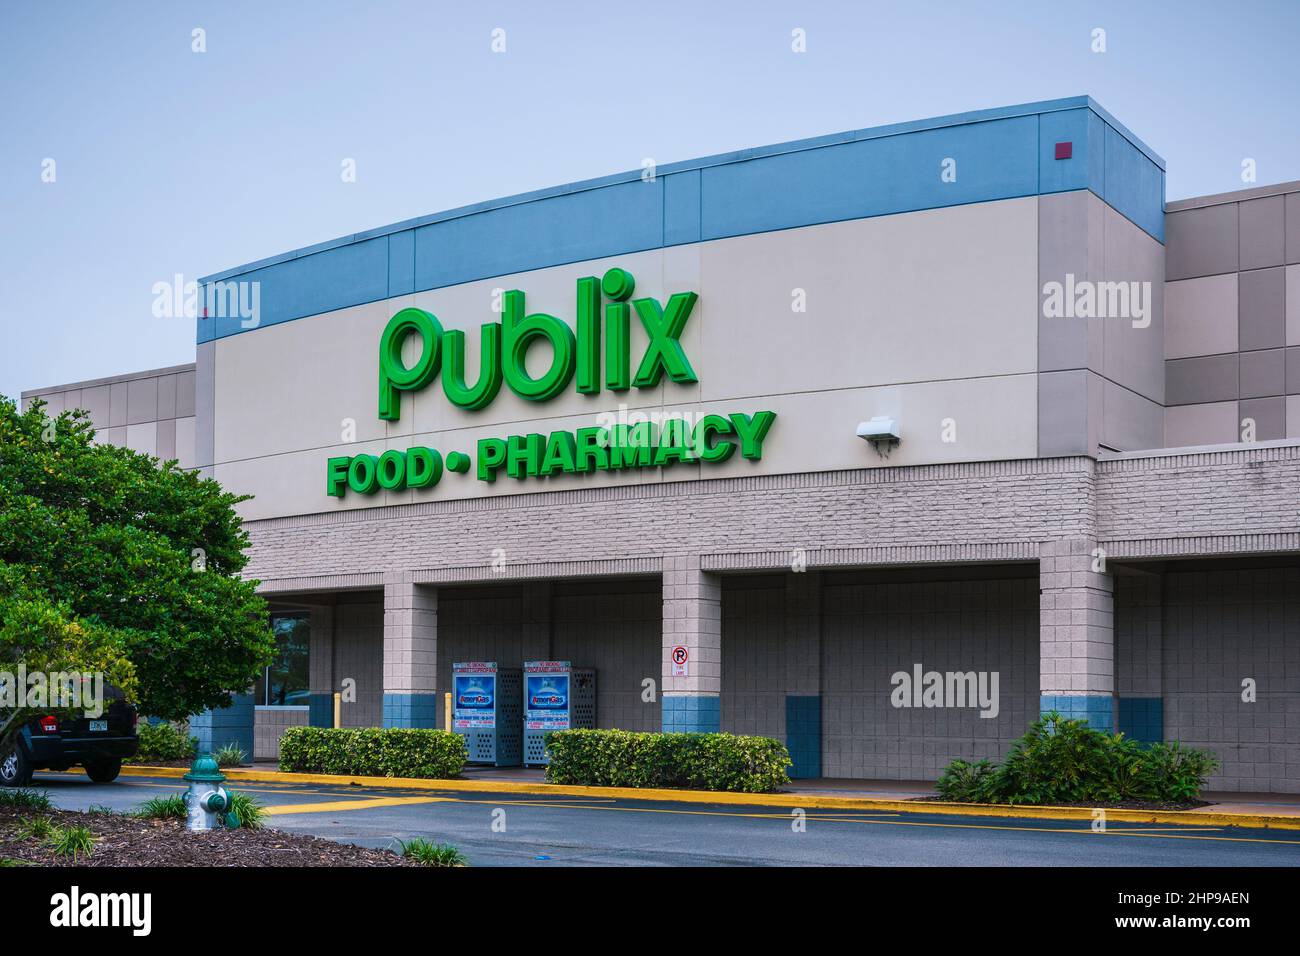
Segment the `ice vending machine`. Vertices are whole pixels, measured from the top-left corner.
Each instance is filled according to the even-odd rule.
[[[569,661],[530,661],[524,663],[523,690],[524,766],[540,766],[549,763],[543,736],[550,731],[570,729],[590,729],[595,727],[595,670],[588,668],[573,668]]]
[[[519,767],[522,757],[521,722],[521,671],[516,668],[499,668],[495,662],[463,662],[452,665],[453,698],[452,729],[465,737],[469,763],[506,767]]]

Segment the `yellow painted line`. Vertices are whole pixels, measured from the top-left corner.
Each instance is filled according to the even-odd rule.
[[[326,812],[337,812],[407,805],[451,801],[455,798],[429,797],[377,797],[351,800],[331,801],[321,801],[305,803],[266,806],[263,811],[268,815],[281,815]]]
[[[845,822],[869,825],[883,825],[959,829],[998,830],[1003,831],[1081,835],[1146,836],[1158,838],[1228,842],[1243,842],[1286,845],[1300,845],[1300,840],[1288,840],[1221,836],[1199,836],[1166,830],[1093,830],[1089,827],[1077,828],[1016,826],[1010,825],[954,823],[913,821],[898,819],[866,819],[855,816],[821,816],[808,818],[821,822]],[[660,808],[567,805],[558,803],[538,804],[524,801],[524,804],[562,809],[587,810],[608,810],[620,812],[729,817],[789,821],[790,817],[786,815],[699,810],[680,810]],[[492,801],[480,801],[449,798],[449,802],[484,804],[490,805]]]
[[[363,776],[285,773],[277,771],[232,769],[224,772],[230,782],[292,783],[339,786],[357,785],[370,788],[457,792],[482,792],[546,796],[597,797],[627,800],[798,808],[809,810],[835,809],[905,813],[1033,819],[1093,820],[1093,807],[1021,806],[926,802],[864,797],[842,797],[795,793],[761,794],[727,792],[562,785],[534,782],[486,780],[399,778]],[[1197,826],[1300,830],[1300,815],[1266,815],[1225,811],[1155,811],[1106,808],[1107,823],[1147,823]],[[121,769],[125,776],[181,777],[186,771],[181,768],[157,768],[135,765]]]

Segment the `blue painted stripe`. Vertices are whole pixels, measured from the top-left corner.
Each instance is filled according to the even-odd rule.
[[[720,729],[720,697],[716,695],[665,695],[662,699],[662,731],[669,733],[717,733]]]
[[[666,165],[648,182],[638,170],[468,206],[323,243],[204,277],[203,284],[236,279],[260,283],[260,328],[403,294],[515,273],[682,244],[839,221],[1079,189],[1090,189],[1157,239],[1163,240],[1164,162],[1086,96],[847,132]],[[197,324],[200,343],[249,331],[238,316],[201,318]],[[1054,160],[1054,144],[1067,139],[1074,145],[1070,160]],[[940,180],[941,163],[950,158],[958,162],[955,182]]]
[[[435,728],[438,710],[437,694],[407,694],[385,693],[383,697],[382,710],[382,722],[384,728]]]
[[[1094,728],[1110,732],[1114,730],[1114,717],[1113,698],[1109,695],[1041,695],[1040,704],[1040,713],[1044,715],[1054,711],[1068,718],[1085,720]]]

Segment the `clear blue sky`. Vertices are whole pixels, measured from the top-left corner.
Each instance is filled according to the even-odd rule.
[[[374,2],[93,2],[0,0],[0,394],[193,360],[194,321],[152,317],[153,284],[181,273],[190,278],[349,233],[464,204],[640,166],[646,156],[660,163],[853,128],[1063,96],[1091,94],[1168,161],[1168,199],[1239,188],[1242,157],[1256,159],[1260,184],[1300,179],[1300,2],[1286,2],[810,2],[512,3]],[[349,156],[357,161],[357,183],[342,183],[339,164]],[[206,29],[207,53],[191,53],[191,30]],[[1107,53],[1090,51],[1095,26],[1107,31]],[[791,30],[807,33],[807,53],[791,53]],[[490,51],[492,29],[506,30],[506,53]],[[41,163],[56,160],[57,182],[41,183]]]

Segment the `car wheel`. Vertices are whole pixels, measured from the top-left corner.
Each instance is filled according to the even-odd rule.
[[[119,758],[106,758],[100,760],[92,761],[85,764],[84,768],[92,781],[98,783],[113,782],[119,775],[123,761]]]
[[[0,760],[0,785],[8,787],[21,787],[29,785],[32,779],[33,769],[18,747],[14,745]]]

